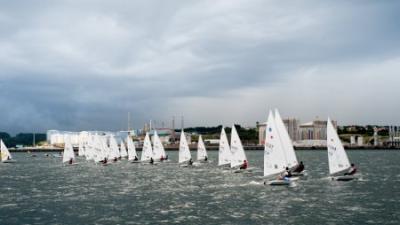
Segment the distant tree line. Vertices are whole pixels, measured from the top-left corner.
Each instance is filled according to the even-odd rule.
[[[8,134],[9,133],[4,132],[0,132],[0,137],[6,145],[8,147],[16,147],[16,145],[31,146],[33,145],[33,133],[20,133],[13,137]],[[46,141],[46,134],[40,133],[35,133],[35,143],[38,143]]]
[[[382,128],[380,130],[379,128],[378,135],[381,136],[388,136],[389,134],[389,128],[385,126],[386,127],[372,125],[362,126],[358,126],[354,125],[352,126],[342,126],[338,127],[338,131],[339,135],[344,134],[357,134],[362,135],[373,136],[374,132],[374,127]]]

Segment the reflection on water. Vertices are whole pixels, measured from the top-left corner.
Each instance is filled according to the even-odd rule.
[[[18,164],[0,164],[1,179],[0,186],[0,224],[165,224],[174,223],[183,224],[399,224],[400,196],[400,187],[399,164],[400,152],[390,151],[349,151],[349,158],[359,166],[362,177],[359,181],[349,182],[335,182],[327,179],[327,153],[323,151],[303,151],[297,152],[299,159],[305,162],[309,175],[290,187],[280,187],[264,186],[262,176],[262,151],[249,151],[247,154],[251,167],[255,167],[253,173],[236,174],[216,167],[217,152],[209,152],[210,158],[214,162],[194,168],[179,168],[176,163],[162,163],[155,166],[128,163],[124,161],[105,167],[78,158],[79,166],[62,167],[60,158],[48,158],[39,153],[38,157],[33,158],[24,153],[14,154]],[[177,160],[177,152],[168,152],[171,160]]]

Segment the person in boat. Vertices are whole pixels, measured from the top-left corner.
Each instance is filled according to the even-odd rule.
[[[192,165],[193,163],[193,161],[191,157],[188,163],[188,165]]]
[[[247,160],[244,160],[242,165],[240,166],[240,170],[242,170],[247,169],[248,165],[248,164]]]
[[[70,166],[72,163],[73,165],[73,161],[72,157],[69,161]]]
[[[286,167],[285,172],[282,172],[284,173],[280,175],[279,179],[282,180],[286,180],[290,178],[291,176],[292,178],[291,170],[290,172],[289,167]]]
[[[168,155],[166,153],[165,160],[168,160]]]
[[[163,156],[161,156],[160,161],[164,161],[165,159],[165,157]]]
[[[305,168],[303,163],[301,160],[300,163],[294,168],[292,172],[297,173],[301,173],[304,169]]]
[[[208,159],[208,157],[206,155],[204,158],[204,161],[207,161]]]
[[[116,156],[113,161],[116,162],[117,162],[118,158]]]
[[[350,167],[349,171],[344,174],[346,176],[350,175],[354,175],[357,171],[357,169],[354,164],[355,163],[351,163],[351,167]]]
[[[104,164],[107,164],[107,158],[103,158],[105,159],[101,162]]]
[[[153,158],[151,156],[150,160],[150,164],[153,164],[154,162]]]
[[[138,161],[139,160],[137,156],[135,156],[134,161]]]

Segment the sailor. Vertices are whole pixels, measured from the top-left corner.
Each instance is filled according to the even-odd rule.
[[[136,156],[135,155],[134,161],[138,161],[138,157]]]
[[[247,160],[244,160],[242,165],[240,167],[241,171],[243,169],[247,169],[248,165]]]
[[[191,157],[188,163],[188,165],[192,165],[193,163],[193,161]]]
[[[153,164],[154,162],[153,158],[151,156],[150,160],[150,164]]]
[[[73,163],[73,159],[72,158],[69,160],[69,164],[72,164]]]
[[[107,164],[107,158],[103,158],[105,159],[101,162],[104,164]]]
[[[294,168],[292,172],[299,173],[301,173],[304,169],[305,168],[303,163],[304,162],[300,161],[300,164],[299,164]]]
[[[168,155],[166,153],[165,160],[168,160]]]
[[[344,174],[345,176],[348,175],[353,175],[357,172],[357,168],[355,167],[354,163],[351,163],[351,167],[350,167],[349,171]]]
[[[208,159],[208,157],[206,155],[204,158],[204,161],[207,161]]]
[[[279,179],[282,180],[288,180],[292,175],[288,167],[286,167],[285,172],[279,176]]]

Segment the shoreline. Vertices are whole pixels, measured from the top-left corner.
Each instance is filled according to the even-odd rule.
[[[9,148],[10,153],[11,152],[62,152],[64,148],[34,148],[30,147],[28,148],[19,148],[21,149]],[[382,150],[399,151],[400,149],[399,147],[345,147],[345,150],[365,150],[369,151],[374,150]],[[294,147],[296,151],[317,150],[326,150],[326,147],[316,146],[312,147]],[[262,151],[264,150],[264,146],[244,146],[245,151]],[[208,152],[209,151],[218,151],[218,146],[206,146]],[[177,151],[180,150],[176,147],[165,147],[166,152],[167,151]],[[142,148],[136,148],[136,151],[142,151]],[[198,148],[194,147],[190,149],[192,150],[196,150]],[[74,148],[74,151],[78,151],[78,148]]]

